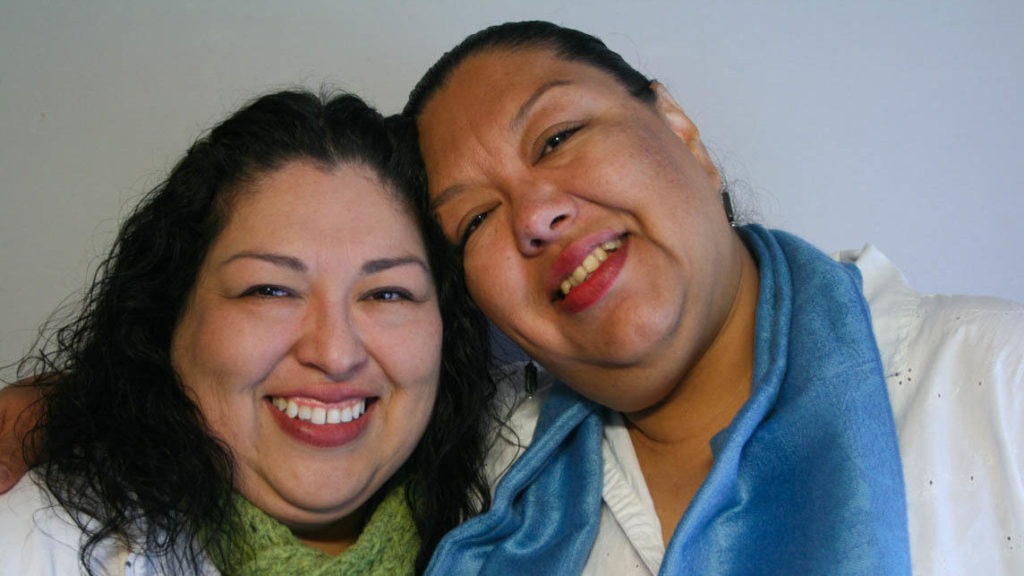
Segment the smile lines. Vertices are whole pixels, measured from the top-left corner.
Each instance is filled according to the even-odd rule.
[[[361,400],[352,405],[341,408],[319,405],[299,404],[295,400],[278,397],[274,397],[271,402],[278,410],[290,418],[296,418],[317,425],[346,423],[351,422],[361,417],[366,412],[366,398]]]
[[[605,242],[594,249],[583,261],[566,279],[561,282],[560,287],[561,295],[564,297],[570,293],[572,289],[580,285],[609,258],[609,252],[613,252],[619,249],[622,245],[622,238]]]

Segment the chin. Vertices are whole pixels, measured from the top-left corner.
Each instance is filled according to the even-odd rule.
[[[281,514],[275,514],[268,510],[267,513],[294,531],[309,531],[316,530],[350,516],[358,511],[364,501],[357,505],[353,505],[349,502],[331,504],[323,502],[298,502],[290,504]]]
[[[683,314],[677,298],[675,302],[667,302],[663,305],[652,305],[658,300],[645,300],[641,302],[620,302],[600,329],[586,336],[593,346],[600,348],[602,354],[615,364],[630,364],[640,362],[646,357],[654,353],[667,342],[672,341],[681,328]]]
[[[271,487],[269,491],[257,495],[243,494],[258,507],[274,518],[293,529],[313,529],[345,517],[357,511],[372,495],[373,491],[365,487],[361,493],[356,487],[341,487],[337,475],[323,475],[324,483]]]

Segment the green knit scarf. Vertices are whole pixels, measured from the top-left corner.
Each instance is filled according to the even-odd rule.
[[[357,541],[339,556],[332,556],[305,545],[285,526],[272,518],[237,493],[234,498],[242,530],[220,546],[213,546],[212,550],[220,549],[220,553],[211,552],[211,560],[224,575],[255,575],[265,576],[302,574],[311,576],[342,575],[396,575],[413,574],[415,561],[420,547],[420,540],[405,495],[406,491],[403,483],[391,488],[372,514]]]

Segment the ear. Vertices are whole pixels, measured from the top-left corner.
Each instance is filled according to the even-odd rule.
[[[656,96],[655,109],[671,129],[675,133],[685,142],[694,156],[716,186],[721,189],[721,179],[717,168],[711,160],[709,155],[700,138],[699,131],[696,126],[688,117],[663,84],[654,80],[651,85]]]

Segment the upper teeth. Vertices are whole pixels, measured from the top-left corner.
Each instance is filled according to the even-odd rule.
[[[366,407],[366,399],[362,399],[354,404],[342,408],[336,407],[330,407],[320,404],[313,405],[307,404],[299,404],[294,400],[281,397],[274,397],[272,402],[275,407],[290,418],[297,418],[317,425],[347,423],[357,419],[365,413]]]
[[[560,290],[563,296],[568,295],[572,289],[584,282],[591,274],[599,268],[602,263],[608,259],[608,252],[613,252],[621,247],[622,243],[622,239],[618,239],[606,242],[595,248],[569,276],[560,283]]]

